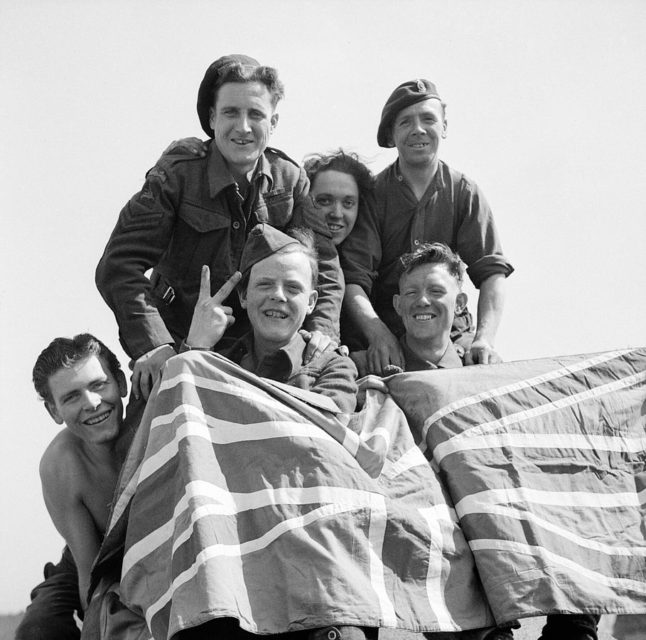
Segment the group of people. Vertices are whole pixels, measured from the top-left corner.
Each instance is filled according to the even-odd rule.
[[[285,91],[276,71],[245,55],[228,55],[210,65],[198,90],[197,112],[208,142],[188,138],[172,144],[147,174],[144,186],[123,208],[96,270],[97,288],[116,316],[121,344],[132,361],[132,389],[124,417],[127,381],[115,355],[90,333],[54,340],[40,355],[34,368],[34,385],[52,419],[64,427],[45,451],[40,467],[45,503],[67,546],[59,563],[45,566],[45,580],[36,587],[16,637],[20,640],[79,638],[75,612],[81,619],[88,602],[91,569],[105,531],[119,470],[144,407],[168,359],[189,350],[215,350],[254,374],[325,395],[346,413],[356,410],[357,377],[500,362],[494,343],[503,308],[505,280],[514,270],[504,255],[490,208],[477,184],[439,159],[439,147],[447,132],[446,107],[433,83],[419,78],[400,84],[386,101],[377,130],[378,145],[397,149],[397,159],[375,178],[355,154],[343,151],[309,156],[302,166],[268,144],[278,121],[277,106]],[[550,615],[541,639],[596,640],[597,615]],[[377,635],[375,629],[337,627],[313,630],[311,637],[365,638]],[[462,290],[464,267],[479,292],[475,325]],[[488,631],[489,640],[511,638],[516,622]],[[186,637],[200,637],[200,627],[186,631]]]

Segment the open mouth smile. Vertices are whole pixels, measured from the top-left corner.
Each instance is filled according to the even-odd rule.
[[[103,422],[107,420],[112,413],[112,409],[104,412],[96,416],[87,419],[83,423],[89,426],[94,426]]]
[[[289,316],[285,313],[277,310],[268,310],[264,312],[264,315],[269,318],[276,319],[285,319]]]

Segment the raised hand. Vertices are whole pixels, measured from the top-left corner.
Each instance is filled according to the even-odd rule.
[[[241,272],[235,272],[212,297],[210,293],[210,268],[205,264],[202,268],[199,295],[194,311],[188,335],[186,339],[187,346],[198,349],[211,349],[221,338],[228,326],[232,325],[235,321],[232,308],[223,304],[235,288],[241,278]]]

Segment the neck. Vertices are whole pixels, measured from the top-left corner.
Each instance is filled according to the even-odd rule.
[[[448,333],[437,338],[428,339],[418,339],[406,333],[405,341],[410,350],[422,359],[437,365],[444,355],[448,347],[450,337]]]
[[[254,357],[257,363],[261,362],[263,358],[274,354],[288,343],[276,343],[259,340],[254,335],[253,342],[253,349]]]
[[[412,189],[419,200],[425,192],[435,176],[437,172],[439,164],[439,160],[435,158],[428,164],[414,165],[403,163],[400,157],[399,166],[400,172]]]

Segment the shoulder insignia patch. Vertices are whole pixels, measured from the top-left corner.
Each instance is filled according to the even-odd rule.
[[[287,155],[286,153],[276,148],[270,147],[266,147],[266,151],[288,161],[296,166],[300,168],[300,164]]]

